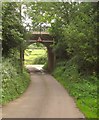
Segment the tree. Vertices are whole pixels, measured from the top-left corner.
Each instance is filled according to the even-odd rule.
[[[33,27],[34,31],[36,29],[37,31],[40,22],[41,23],[50,23],[51,25],[50,29],[49,27],[49,32],[53,35],[55,39],[54,40],[53,50],[56,52],[57,59],[63,60],[64,59],[69,59],[75,57],[76,60],[75,61],[78,66],[79,71],[83,73],[94,73],[92,72],[96,71],[97,61],[97,29],[96,31],[97,25],[97,10],[95,6],[98,6],[94,3],[74,3],[70,2],[70,3],[59,2],[55,2],[54,4],[50,2],[46,3],[36,3],[38,2],[33,3],[31,2],[28,7],[29,7],[28,13],[31,18],[32,18]],[[49,8],[48,6],[49,4]]]
[[[20,43],[24,41],[24,33],[23,35],[24,31],[24,28],[20,19],[21,15],[20,17],[20,4],[16,2],[4,2],[2,5],[2,36],[3,40],[2,43],[3,51],[3,55],[8,56],[10,50],[14,48],[18,48],[19,50],[19,47]]]

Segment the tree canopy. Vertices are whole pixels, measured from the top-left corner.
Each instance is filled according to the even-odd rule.
[[[55,2],[53,5],[53,2],[41,2],[19,3],[14,2],[10,3],[6,2],[7,3],[3,3],[2,17],[3,21],[2,27],[3,35],[3,54],[7,55],[11,48],[18,48],[18,50],[21,42],[23,46],[26,42],[24,38],[25,34],[25,28],[22,22],[21,7],[23,4],[26,8],[26,12],[25,10],[24,15],[28,16],[28,20],[30,18],[32,22],[32,31],[39,31],[40,29],[40,24],[44,24],[41,26],[43,31],[45,26],[49,32],[53,35],[55,39],[54,40],[53,50],[56,54],[56,58],[61,60],[62,59],[69,59],[74,57],[80,71],[85,72],[83,71],[90,72],[88,71],[92,72],[96,71],[97,61],[97,24],[98,26],[97,17],[97,3],[71,3],[73,2],[68,3],[60,2]]]
[[[28,6],[29,8],[28,13],[32,20],[33,27],[38,26],[40,22],[41,23],[47,23],[51,24],[51,28],[50,26],[49,29],[50,34],[54,35],[55,39],[54,38],[55,44],[53,45],[53,49],[56,53],[56,57],[59,59],[67,59],[73,57],[75,57],[76,62],[78,65],[78,69],[79,69],[84,72],[85,70],[88,74],[88,72],[92,72],[96,71],[97,61],[97,17],[97,3],[69,3],[59,2],[61,3],[55,2],[54,4],[50,2],[51,3],[45,3],[47,2],[42,3],[38,2],[39,3],[33,3],[31,2]]]
[[[2,43],[3,51],[3,55],[7,55],[11,49],[15,48],[19,49],[19,47],[20,43],[24,42],[24,29],[21,18],[22,17],[20,12],[21,8],[20,9],[21,5],[20,3],[12,2],[4,2],[2,6],[2,22],[3,20],[2,25],[2,33],[3,39]]]

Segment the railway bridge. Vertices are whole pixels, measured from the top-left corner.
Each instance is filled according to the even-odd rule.
[[[47,70],[50,72],[53,70],[55,62],[55,55],[53,51],[51,46],[52,46],[54,41],[54,37],[52,36],[47,32],[32,32],[31,37],[27,40],[28,44],[29,45],[35,43],[41,43],[47,48],[48,62]],[[23,63],[21,62],[24,61],[24,51],[22,54],[22,49],[20,53],[20,57],[21,61],[20,59],[21,63],[21,67]]]

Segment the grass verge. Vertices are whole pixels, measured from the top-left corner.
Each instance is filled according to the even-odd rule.
[[[63,85],[65,89],[67,89],[70,95],[74,97],[77,107],[82,111],[86,118],[97,118],[97,107],[98,109],[97,102],[97,80],[96,76],[82,76],[78,73],[77,68],[77,66],[73,64],[70,63],[72,62],[60,62],[55,69],[53,73],[53,76]]]

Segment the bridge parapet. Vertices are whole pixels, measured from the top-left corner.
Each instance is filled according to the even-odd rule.
[[[53,43],[54,37],[52,36],[47,32],[32,32],[32,36],[30,38],[29,43],[39,42],[44,43]]]

